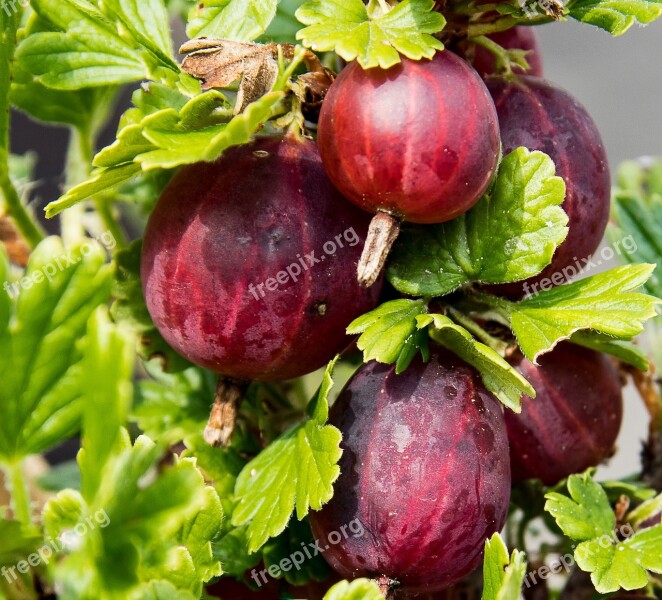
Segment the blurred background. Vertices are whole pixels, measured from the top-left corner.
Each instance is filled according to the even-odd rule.
[[[621,161],[645,155],[662,155],[662,21],[645,28],[634,27],[621,38],[613,38],[601,30],[573,22],[544,25],[538,29],[547,78],[567,89],[585,105],[597,123],[605,142],[613,171]],[[33,194],[32,203],[35,214],[41,214],[45,205],[59,195],[67,138],[66,130],[36,124],[16,113],[13,117],[12,152],[19,154],[34,150],[38,153],[37,174],[40,182]],[[647,415],[641,401],[633,390],[629,388],[626,400],[626,420],[619,443],[619,455],[600,473],[604,477],[622,477],[638,469],[641,444],[647,432]],[[101,137],[101,146],[114,141],[114,122]],[[75,442],[70,447],[60,450],[59,455],[73,456]],[[128,103],[129,93],[124,95],[124,104]],[[50,223],[51,231],[58,224]]]
[[[583,103],[596,122],[605,142],[613,173],[622,161],[646,155],[662,155],[662,21],[645,28],[634,27],[623,36],[614,39],[601,30],[573,22],[552,24],[537,28],[541,44],[546,78],[564,87]],[[638,394],[630,386],[626,392],[625,411],[625,422],[619,441],[618,453],[608,467],[602,467],[601,477],[616,478],[631,474],[638,469],[641,443],[647,436],[648,415]],[[604,268],[616,266],[615,262]]]

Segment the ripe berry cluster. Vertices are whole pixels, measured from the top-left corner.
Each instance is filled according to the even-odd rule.
[[[379,229],[370,226],[370,213],[390,221],[432,224],[452,220],[472,208],[491,185],[501,155],[522,146],[549,154],[568,188],[563,207],[569,218],[569,235],[539,279],[593,254],[601,240],[608,220],[610,178],[604,146],[589,114],[569,93],[544,80],[535,38],[530,30],[518,28],[493,37],[503,47],[530,50],[531,72],[496,76],[493,56],[468,43],[437,53],[433,60],[404,60],[388,70],[363,70],[357,62],[347,65],[330,87],[319,116],[318,143],[292,135],[259,137],[252,143],[226,152],[217,162],[184,167],[167,187],[150,219],[144,243],[142,265],[144,290],[149,310],[164,339],[189,360],[235,380],[280,381],[300,376],[319,368],[349,344],[344,328],[355,318],[377,306],[382,281],[377,272],[359,281],[355,274],[365,241]],[[428,364],[417,359],[404,374],[396,375],[394,368],[370,362],[359,369],[332,408],[330,420],[343,433],[341,471],[332,501],[311,518],[315,535],[322,538],[356,518],[364,525],[365,536],[348,538],[324,556],[343,577],[370,576],[394,582],[409,592],[435,591],[453,584],[477,566],[485,539],[503,527],[508,512],[511,484],[534,477],[549,485],[605,459],[613,448],[622,417],[621,384],[617,372],[605,355],[563,343],[536,365],[518,356],[511,363],[530,380],[539,396],[525,403],[521,416],[508,412],[484,386],[477,372],[447,351],[436,347]],[[493,292],[517,298],[532,280],[494,288]],[[360,242],[325,248],[351,230]],[[302,262],[302,257],[326,253],[313,264]],[[278,282],[256,294],[256,286],[264,281]],[[279,277],[301,263],[296,277]]]

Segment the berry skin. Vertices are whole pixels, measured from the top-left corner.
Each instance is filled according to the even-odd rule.
[[[526,74],[530,76],[543,77],[543,67],[539,43],[533,27],[518,26],[508,30],[491,34],[487,37],[501,46],[505,49],[518,49],[528,51],[527,58],[530,68],[527,72],[519,67],[514,67],[513,72],[520,74]],[[495,56],[485,48],[476,45],[473,58],[469,61],[477,72],[483,77],[495,74]]]
[[[435,223],[447,221],[461,215],[474,205],[489,185],[497,165],[499,154],[498,122],[491,98],[478,74],[464,61],[450,51],[442,51],[431,60],[413,61],[404,57],[401,63],[387,70],[377,69],[363,70],[358,63],[348,64],[332,85],[322,107],[319,124],[319,144],[324,166],[333,182],[344,195],[358,206],[369,212],[384,211],[400,219],[416,223]]]
[[[510,445],[513,482],[517,483],[527,479],[536,478],[551,486],[573,473],[579,473],[600,463],[611,455],[621,426],[623,410],[621,383],[618,373],[606,355],[568,343],[563,343],[539,359],[539,368],[524,358],[519,358],[514,365],[532,384],[537,394],[536,399],[524,398],[522,413],[518,415],[508,410],[505,415]]]
[[[217,162],[190,165],[179,171],[162,195],[148,223],[142,258],[143,289],[151,317],[167,342],[189,360],[234,379],[283,380],[303,375],[319,368],[351,342],[344,330],[353,319],[375,307],[381,285],[368,290],[358,285],[354,274],[369,224],[370,217],[342,198],[327,179],[313,141],[288,138],[260,138],[251,144],[228,150]]]
[[[556,251],[551,263],[541,274],[525,281],[492,288],[505,295],[517,298],[530,292],[533,285],[542,281],[547,287],[549,281],[555,284],[573,276],[598,247],[603,237],[608,222],[610,209],[610,172],[605,148],[596,125],[584,107],[565,90],[539,78],[524,76],[511,80],[488,78],[487,85],[494,99],[499,118],[504,155],[521,146],[547,153],[555,163],[557,175],[563,178],[566,184],[566,197],[562,206],[569,217],[569,232],[565,241]]]
[[[507,438],[501,404],[484,387],[477,372],[447,351],[434,352],[428,365],[417,358],[403,374],[396,375],[393,367],[372,362],[361,367],[332,407],[330,420],[343,434],[340,478],[336,483],[334,497],[322,510],[311,514],[312,533],[324,544],[331,533],[357,518],[366,531],[362,537],[349,536],[336,545],[331,545],[323,556],[342,577],[373,577],[397,580],[404,591],[423,592],[439,590],[458,581],[480,563],[485,539],[502,528],[507,514],[511,485]]]

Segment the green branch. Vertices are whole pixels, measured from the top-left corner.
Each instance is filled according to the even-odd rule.
[[[2,211],[12,218],[19,232],[28,244],[33,247],[45,237],[45,233],[22,202],[19,194],[10,177],[8,161],[9,157],[9,142],[10,118],[9,95],[12,80],[11,73],[17,40],[16,32],[20,23],[23,8],[18,4],[15,11],[0,10],[0,103],[3,107],[0,111],[0,188],[2,192]]]
[[[504,357],[509,345],[504,341],[492,336],[482,327],[472,319],[454,308],[449,306],[447,309],[447,313],[450,318],[458,324],[462,326],[480,341]]]
[[[32,523],[29,492],[25,478],[25,466],[23,460],[17,460],[5,466],[6,480],[11,497],[11,506],[13,513],[14,519],[28,526]]]

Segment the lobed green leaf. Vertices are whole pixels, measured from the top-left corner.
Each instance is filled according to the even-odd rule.
[[[589,472],[581,475],[571,475],[568,480],[567,485],[570,497],[560,493],[552,492],[546,494],[545,510],[552,515],[563,532],[569,537],[578,541],[586,541],[606,537],[611,539],[613,535],[616,519],[608,498],[603,488],[593,480]]]
[[[386,302],[376,309],[354,320],[347,329],[348,334],[361,334],[357,343],[358,348],[363,352],[364,363],[373,360],[387,364],[396,363],[396,373],[404,372],[419,350],[423,358],[426,362],[429,356],[428,347],[428,337],[426,331],[420,329],[417,325],[417,317],[427,313],[427,302],[423,300],[414,300],[403,299]]]
[[[388,272],[389,281],[402,293],[429,297],[445,295],[470,282],[504,283],[522,280],[537,274],[549,264],[556,249],[566,238],[568,218],[561,206],[565,196],[565,185],[562,179],[556,176],[554,163],[546,154],[518,148],[503,159],[492,189],[467,213],[449,222],[434,226],[404,228],[391,256]]]
[[[434,11],[434,0],[405,0],[384,14],[377,2],[370,2],[367,6],[360,0],[345,0],[341,2],[331,2],[320,0],[313,0],[302,5],[296,12],[296,16],[306,27],[297,33],[297,39],[315,51],[334,51],[347,61],[357,60],[364,69],[376,67],[386,69],[400,62],[400,53],[414,60],[433,57],[437,50],[443,50],[444,46],[433,34],[438,33],[444,28],[446,21],[440,13]]]
[[[662,14],[662,3],[656,0],[573,0],[567,7],[568,14],[573,18],[581,22],[597,26],[609,32],[614,36],[619,36],[625,33],[634,24],[646,25],[658,19]]]
[[[75,433],[79,427],[85,394],[80,342],[86,335],[88,318],[98,306],[108,300],[112,270],[106,263],[105,251],[91,239],[74,248],[66,250],[58,238],[51,237],[39,244],[32,254],[24,277],[18,282],[5,281],[0,303],[0,354],[4,357],[0,365],[0,402],[3,407],[3,418],[0,422],[0,456],[9,459],[40,452]],[[10,308],[7,295],[18,296],[14,305]]]
[[[318,510],[333,496],[333,484],[340,474],[338,462],[342,453],[340,449],[341,434],[334,426],[321,426],[312,420],[291,429],[273,442],[245,467],[239,476],[235,490],[238,503],[232,516],[232,523],[237,527],[248,523],[249,551],[254,552],[261,548],[270,537],[277,536],[285,530],[294,507],[300,521],[311,509]]]
[[[35,33],[21,43],[17,51],[17,60],[36,77],[36,81],[48,87],[60,90],[78,90],[89,87],[109,86],[132,82],[148,77],[149,73],[146,66],[138,54],[117,38],[97,32],[79,31],[72,31],[68,33],[53,32]]]
[[[499,533],[495,533],[492,537],[486,541],[483,568],[483,587],[482,600],[519,600],[527,565],[524,552],[515,549],[509,558],[507,547]]]
[[[120,429],[125,424],[132,398],[132,383],[134,360],[134,339],[130,332],[111,323],[107,308],[98,308],[89,320],[88,341],[84,352],[83,367],[84,375],[83,390],[85,397],[85,406],[83,414],[83,427],[84,435],[82,443],[83,452],[80,458],[83,481],[82,491],[85,498],[90,501],[96,493],[106,463],[112,455],[117,443]]]
[[[190,38],[203,37],[250,42],[261,36],[268,28],[275,16],[279,0],[204,0],[196,3],[189,11],[187,30],[187,34]]]
[[[643,331],[643,323],[656,316],[656,306],[662,301],[651,296],[634,291],[648,280],[655,266],[643,264],[617,267],[607,272],[541,292],[518,303],[499,302],[508,311],[514,333],[524,354],[534,363],[540,355],[551,350],[559,342],[569,338],[578,331],[589,329],[617,340],[630,340]]]
[[[607,594],[621,589],[630,590],[635,590],[643,588],[649,584],[648,570],[658,574],[662,573],[662,524],[639,532],[623,541],[616,543],[608,543],[606,539],[596,539],[584,542],[577,547],[575,554],[577,565],[583,570],[591,574],[591,580],[597,592],[601,594]]]
[[[523,394],[535,399],[536,392],[529,382],[495,350],[478,341],[463,327],[455,323],[446,316],[438,314],[423,315],[417,318],[419,328],[433,325],[430,337],[456,354],[466,362],[478,370],[485,386],[491,392],[507,407],[517,413],[521,412],[521,398]]]
[[[342,581],[334,585],[324,596],[324,600],[385,600],[376,583],[372,580],[361,578],[356,579],[351,582],[346,581]]]

